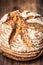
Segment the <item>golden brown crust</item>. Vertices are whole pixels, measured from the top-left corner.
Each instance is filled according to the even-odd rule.
[[[29,28],[34,30],[38,30],[42,32],[43,32],[43,25],[36,23],[27,23],[23,20],[24,19],[20,17],[18,13],[16,17],[16,15],[15,13],[16,19],[16,30],[12,32],[15,32],[14,34],[12,33],[13,35],[11,37],[9,42],[10,42],[11,45],[12,43],[12,42],[16,40],[17,37],[20,32],[21,31],[22,40],[28,45],[26,46],[32,47],[32,42],[30,41],[30,37],[28,36],[29,37],[25,36],[25,34],[27,30],[26,28]],[[30,19],[34,17],[35,16],[29,16],[28,18]],[[11,15],[9,16],[13,16],[14,12],[10,13]],[[35,18],[40,18],[40,16],[36,16]],[[15,17],[14,20],[15,22]],[[30,34],[29,32],[28,34]],[[22,30],[20,30],[20,29],[21,29]]]
[[[14,43],[11,42],[16,41],[17,36],[20,34],[21,35],[21,39],[25,42],[23,43],[26,44],[28,48],[28,49],[32,47],[32,49],[34,44],[31,44],[34,42],[31,42],[31,40],[30,36],[29,36],[31,32],[28,32],[27,33],[27,29],[31,29],[31,31],[33,30],[34,31],[39,30],[37,31],[43,33],[43,25],[36,23],[26,23],[26,20],[29,19],[34,18],[34,16],[30,16],[25,19],[24,21],[23,17],[22,19],[19,13],[17,12],[11,12],[8,14],[8,18],[6,22],[3,22],[6,24],[11,26],[12,30],[12,32],[9,38],[9,44],[10,46]],[[30,60],[35,58],[41,55],[42,54],[43,46],[43,39],[41,39],[40,44],[37,45],[39,45],[37,49],[35,49],[37,46],[36,47],[34,46],[34,50],[30,51],[32,50],[28,51],[23,52],[25,51],[22,52],[18,52],[16,51],[18,48],[17,49],[13,51],[9,46],[9,48],[6,47],[2,45],[0,48],[3,54],[4,55],[8,57],[13,59],[25,61],[26,60]],[[40,40],[41,37],[36,34],[35,37],[36,35],[37,40]],[[40,18],[40,16],[36,16],[35,18]],[[28,36],[24,34],[28,33]],[[23,48],[24,48],[24,47],[23,46]]]
[[[7,48],[3,46],[1,46],[0,49],[1,49],[1,53],[5,56],[14,60],[24,61],[31,60],[38,58],[43,52],[43,50],[38,50],[27,53],[28,52],[24,53],[15,53],[17,52],[13,51],[12,50]]]
[[[15,12],[10,12],[8,15],[7,20],[3,23],[7,23],[6,24],[11,26],[13,29],[17,20],[17,18],[19,15],[19,13],[14,11]]]
[[[14,35],[10,38],[10,44],[12,44],[12,41],[15,41],[17,37],[17,36],[20,32],[21,31],[20,28],[21,30],[21,25],[22,23],[20,19],[20,17],[17,18],[16,27],[16,31]],[[13,34],[13,33],[12,32],[12,34]]]
[[[43,25],[36,23],[27,23],[27,27],[32,29],[39,30],[39,31],[43,32]]]

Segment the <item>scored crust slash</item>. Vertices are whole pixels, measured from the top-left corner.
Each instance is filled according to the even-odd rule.
[[[23,60],[21,61],[30,60],[31,60],[38,57],[42,54],[43,50],[43,21],[40,19],[42,19],[40,14],[34,13],[35,12],[30,12],[26,11],[22,12],[16,11],[12,11],[14,12],[9,12],[7,16],[6,14],[6,19],[7,17],[6,22],[4,19],[4,23],[3,21],[3,17],[5,19],[5,16],[3,16],[1,20],[0,21],[1,21],[0,24],[0,49],[4,55],[8,57],[16,60],[21,60],[19,61]]]

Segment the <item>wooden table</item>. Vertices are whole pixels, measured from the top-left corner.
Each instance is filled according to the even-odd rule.
[[[15,6],[18,7],[23,10],[24,9],[26,9],[30,11],[31,9],[31,11],[35,11],[43,14],[43,0],[26,0],[28,1],[24,0],[0,0],[0,18],[6,13],[7,13],[11,11],[12,11],[12,10]],[[37,59],[35,60],[25,62],[15,61],[5,57],[0,54],[0,65],[43,65],[43,55]],[[24,4],[24,2],[25,2],[25,3]]]
[[[36,59],[31,61],[27,61],[23,62],[24,61],[20,62],[22,61],[17,61],[10,59],[6,57],[1,54],[0,55],[0,65],[43,65],[43,55],[40,57]]]
[[[34,11],[32,12],[37,12],[43,15],[43,0],[0,0],[0,18],[5,14],[13,10],[14,8],[15,10],[15,6],[16,7],[23,11],[23,10]]]

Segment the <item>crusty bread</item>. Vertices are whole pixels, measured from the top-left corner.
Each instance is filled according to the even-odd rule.
[[[30,60],[34,59],[38,57],[42,54],[43,50],[43,22],[41,20],[41,15],[34,13],[26,11],[21,13],[16,11],[8,13],[6,21],[2,22],[0,25],[0,49],[2,54],[3,52],[3,56],[4,55],[15,60],[25,61],[26,60]],[[3,21],[2,18],[1,21]]]

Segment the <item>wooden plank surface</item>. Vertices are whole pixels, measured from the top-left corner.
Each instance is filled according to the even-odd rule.
[[[36,59],[31,61],[27,61],[23,62],[24,61],[20,62],[22,61],[17,61],[10,59],[6,57],[1,54],[0,55],[0,65],[43,65],[43,55],[40,57]]]
[[[25,10],[37,12],[43,14],[43,0],[0,0],[0,18],[6,13],[7,13],[11,11],[12,11],[12,9],[16,7],[20,8],[21,11]]]
[[[24,10],[27,9],[29,11],[35,11],[39,13],[43,14],[43,0],[0,0],[0,18],[6,13],[10,12],[10,10],[11,12],[13,8],[16,7],[20,8],[20,10]],[[24,62],[16,61],[10,59],[3,56],[2,55],[1,53],[0,56],[0,65],[43,65],[43,55],[39,58],[35,60],[31,61]]]

